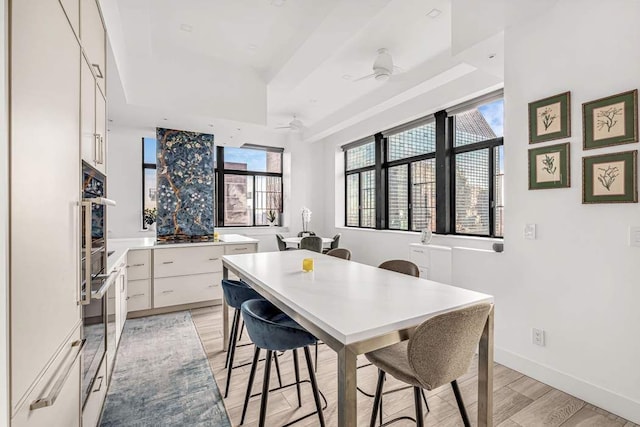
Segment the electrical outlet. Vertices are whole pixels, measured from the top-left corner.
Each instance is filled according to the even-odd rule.
[[[532,328],[532,343],[539,346],[545,346],[545,331],[542,329]]]
[[[536,224],[526,224],[524,230],[524,238],[530,240],[535,240],[536,238]]]

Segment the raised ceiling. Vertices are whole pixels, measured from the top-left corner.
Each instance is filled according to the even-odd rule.
[[[142,125],[162,125],[160,121],[168,116],[180,126],[225,128],[225,136],[246,129],[283,133],[274,129],[289,122],[294,114],[305,123],[305,139],[318,139],[357,121],[469,74],[485,66],[489,74],[499,75],[501,71],[501,52],[486,52],[500,49],[501,37],[469,54],[463,49],[452,57],[452,6],[450,0],[243,0],[100,0],[113,52],[110,85],[116,96],[110,97],[110,115],[116,122],[147,121]],[[388,49],[398,67],[389,81],[355,80],[370,73],[378,48]],[[492,63],[485,56],[489,53],[498,53]]]

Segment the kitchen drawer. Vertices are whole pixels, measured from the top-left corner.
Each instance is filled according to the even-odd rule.
[[[154,308],[214,300],[222,298],[222,292],[221,285],[222,273],[214,273],[212,274],[204,274],[165,278],[155,279],[154,284]]]
[[[165,249],[155,249],[154,254],[154,277],[158,278],[220,272],[222,271],[222,263],[221,258],[224,254],[224,250],[223,246],[202,246],[198,247],[169,248]]]
[[[51,426],[54,419],[57,425],[74,427],[80,425],[80,356],[76,357],[80,346],[72,346],[73,342],[80,340],[81,327],[78,327],[73,333],[71,337],[64,345],[44,374],[38,381],[12,419],[11,426],[16,427],[38,427]],[[54,383],[63,377],[68,372],[68,376],[64,382],[57,398],[52,406],[31,410],[30,405],[35,401],[44,397],[51,392]]]
[[[128,252],[127,257],[127,274],[129,280],[139,280],[151,278],[151,250],[133,250]]]
[[[151,280],[149,279],[142,280],[128,281],[128,293],[127,308],[129,312],[150,309],[151,307]]]
[[[82,413],[82,426],[97,426],[101,413],[108,386],[107,375],[107,365],[105,360],[103,360],[97,374],[86,403]]]
[[[427,247],[423,248],[415,247],[410,247],[410,252],[409,257],[410,261],[411,261],[420,267],[429,267],[429,250]]]
[[[234,244],[232,245],[225,245],[225,255],[241,254],[248,253],[256,253],[256,244]]]

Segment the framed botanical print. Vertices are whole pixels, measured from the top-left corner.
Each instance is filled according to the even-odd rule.
[[[571,133],[570,122],[570,92],[566,92],[554,96],[529,103],[529,144],[536,143],[563,138],[570,137]]]
[[[583,203],[637,203],[638,196],[637,187],[637,150],[593,156],[583,158]]]
[[[589,102],[583,104],[583,149],[591,149],[634,142],[638,142],[638,103],[637,99],[638,89]]]
[[[565,143],[550,146],[531,149],[529,151],[529,190],[560,188],[565,188],[570,187],[570,150],[569,143]]]

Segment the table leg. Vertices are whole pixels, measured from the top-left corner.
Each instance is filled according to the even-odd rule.
[[[357,356],[349,347],[345,347],[338,352],[338,427],[349,427],[357,425],[357,397],[356,393],[357,379],[356,367]]]
[[[228,306],[225,299],[223,294],[222,302],[223,308],[222,306],[223,329],[223,351],[226,351],[228,347],[229,337],[229,322],[228,317],[229,311]],[[223,279],[228,279],[228,269],[223,266]]]
[[[477,425],[480,427],[493,427],[493,376],[494,354],[494,306],[492,306],[488,317],[479,343],[478,372],[478,421]]]

